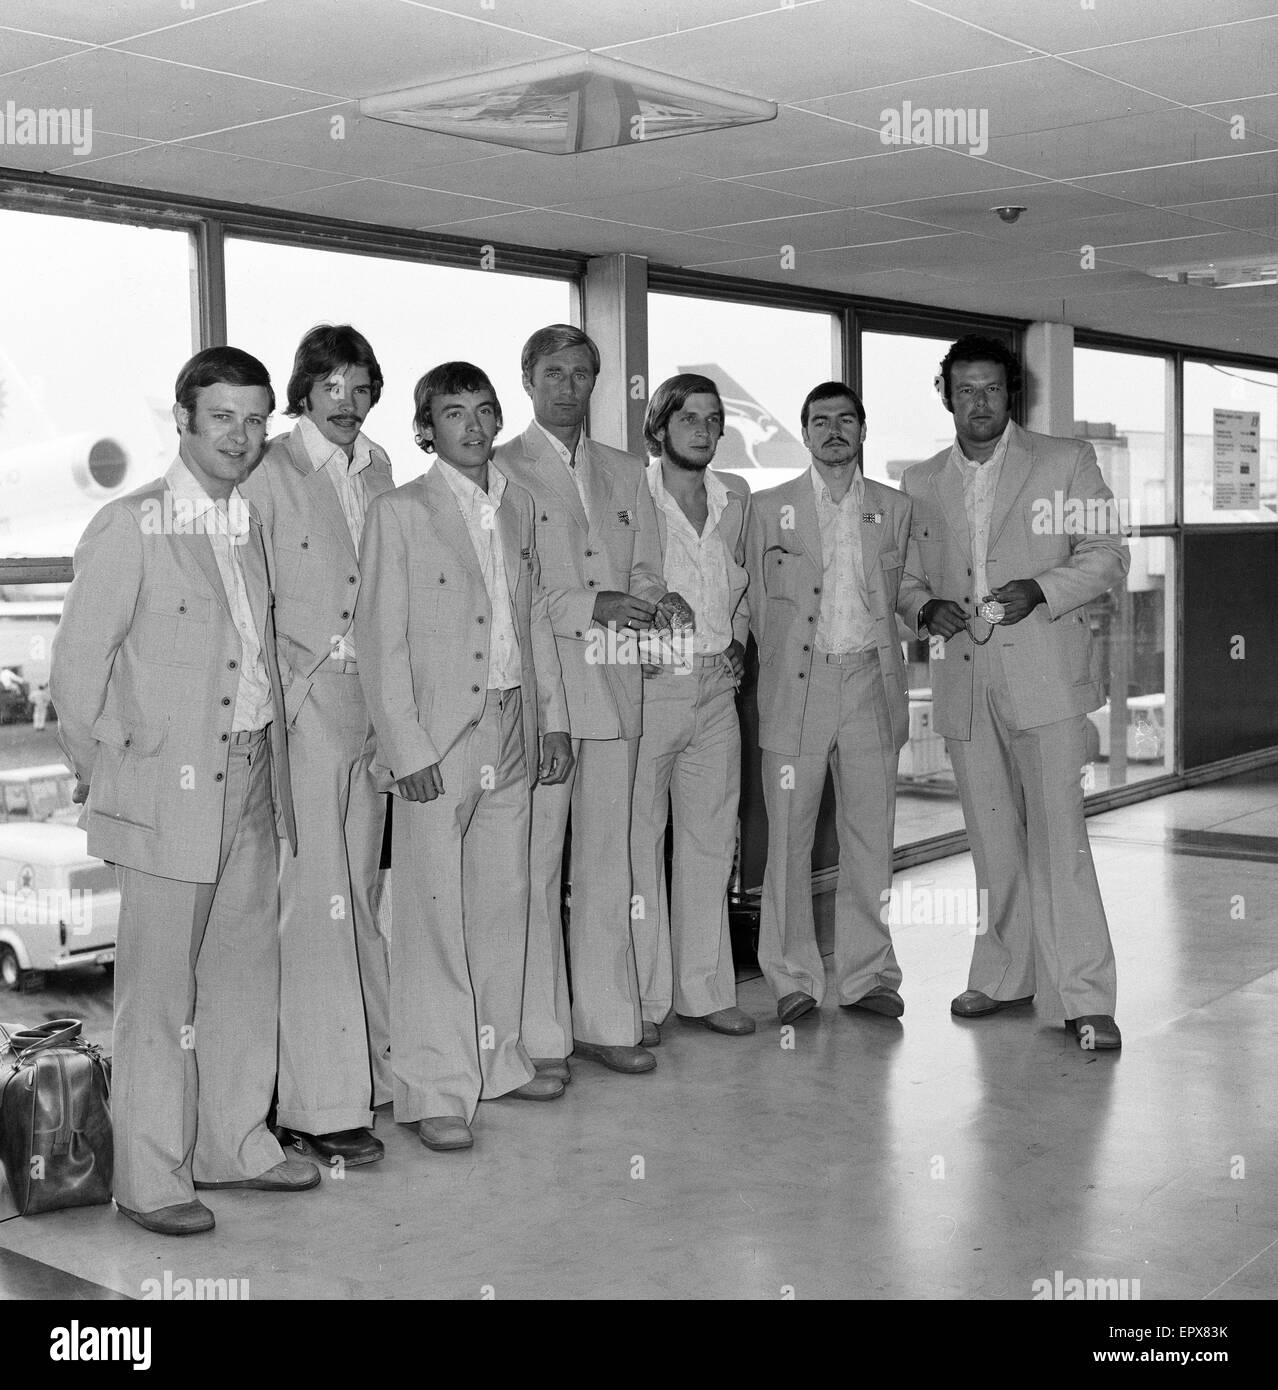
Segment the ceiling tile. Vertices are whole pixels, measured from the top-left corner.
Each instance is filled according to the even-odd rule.
[[[54,173],[67,177],[106,180],[108,175],[99,171],[99,164],[120,153],[150,148],[148,142],[118,136],[96,129],[81,128],[83,155],[77,155],[75,145],[0,145],[0,165],[20,170]]]
[[[1244,148],[1230,138],[1230,126],[1196,110],[1166,108],[1146,114],[1074,125],[1064,128],[991,139],[988,158],[1051,178],[1073,178],[1082,175],[1228,156]]]
[[[953,194],[942,197],[928,196],[877,206],[876,212],[911,218],[953,229],[1016,239],[1034,235],[1035,229],[1072,219],[1105,215],[1124,208],[1122,201],[1069,184],[1042,182],[1033,184],[992,189],[982,192]],[[1016,224],[1003,224],[991,211],[993,206],[1022,205],[1029,209]]]
[[[1243,138],[1260,135],[1272,139],[1278,139],[1278,95],[1270,94],[1260,97],[1217,103],[1210,103],[1198,108],[1206,114],[1234,123],[1237,117],[1243,118],[1239,129]]]
[[[244,7],[211,17],[196,48],[191,30],[167,30],[127,44],[130,50],[267,80],[286,81],[347,98],[363,97],[568,52],[565,46],[519,35],[494,25],[473,23],[443,12],[392,0],[270,0],[269,4]]]
[[[1270,255],[1278,258],[1278,237],[1269,237],[1245,231],[1234,231],[1179,241],[1165,241],[1109,247],[1102,253],[1106,261],[1142,269],[1193,262],[1214,262],[1231,258]]]
[[[1020,0],[921,0],[918,7],[925,12],[940,11],[1006,37],[1057,53],[1122,43],[1129,40],[1196,29],[1272,13],[1271,0],[1213,0],[1209,7],[1200,0],[1123,0],[1118,5],[1098,0],[1088,9],[1078,0],[1060,4],[1035,4]]]
[[[8,74],[34,65],[52,61],[83,51],[83,45],[41,35],[31,34],[18,29],[0,26],[0,75]]]
[[[119,134],[164,141],[293,112],[318,104],[314,96],[283,85],[244,80],[133,56],[112,49],[95,49],[6,78],[4,95],[20,107],[85,107],[93,111],[93,126]]]
[[[716,225],[790,215],[829,208],[830,203],[761,188],[747,184],[706,179],[688,179],[679,185],[675,199],[663,206],[652,196],[642,193],[562,205],[558,210],[681,231]]]
[[[1187,202],[1268,195],[1278,186],[1278,151],[1260,151],[1213,159],[1148,168],[1135,168],[1111,174],[1071,180],[1074,186],[1157,206],[1183,205]]]
[[[1135,41],[1075,55],[1075,60],[1092,71],[1106,74],[1189,105],[1270,94],[1274,84],[1275,53],[1278,49],[1278,16],[1249,23],[1219,26],[1203,31]],[[1215,18],[1214,10],[1203,10],[1203,17]]]
[[[741,181],[759,187],[813,197],[835,206],[864,207],[895,203],[923,190],[932,195],[1034,184],[1034,175],[1021,177],[986,161],[945,149],[916,147],[863,158],[780,173],[760,175]]]
[[[740,22],[610,49],[612,57],[781,102],[798,102],[836,93],[963,70],[1021,61],[1032,55],[1025,46],[992,38],[939,16],[925,22],[907,0],[876,0],[872,6],[838,3],[783,5],[763,10]]]
[[[254,203],[270,199],[274,194],[313,188],[332,181],[339,176],[193,149],[185,145],[154,144],[138,150],[94,161],[85,174],[96,181],[127,184],[179,194],[229,202]]]
[[[450,13],[479,22],[485,22],[573,46],[602,51],[612,46],[659,35],[674,35],[752,15],[774,0],[645,0],[639,4],[583,5],[580,0],[490,0],[486,6],[477,0],[421,0],[421,8]]]
[[[24,27],[47,34],[94,44],[106,44],[134,35],[165,28],[180,28],[202,21],[214,20],[244,4],[263,6],[266,0],[204,0],[197,11],[187,8],[174,0],[67,0],[29,0],[20,7]],[[194,47],[197,41],[188,36],[187,43]]]
[[[909,239],[914,237],[934,235],[941,229],[901,218],[884,217],[872,212],[837,210],[759,221],[699,227],[697,231],[705,234],[728,237],[745,244],[773,249],[791,245],[798,252]]]
[[[510,203],[434,191],[377,180],[359,180],[311,192],[302,192],[271,200],[273,206],[376,225],[418,228],[466,218],[516,210]]]
[[[1173,205],[1176,212],[1195,218],[1200,217],[1218,223],[1239,228],[1278,234],[1278,192],[1255,197],[1226,199],[1204,202]]]

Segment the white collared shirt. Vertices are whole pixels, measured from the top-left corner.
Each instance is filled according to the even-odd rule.
[[[586,486],[585,467],[587,463],[586,440],[584,428],[579,434],[575,451],[570,452],[562,442],[534,420],[534,424],[539,429],[563,463],[574,483],[589,523],[594,526],[594,519],[591,515]]]
[[[869,609],[863,562],[861,519],[864,506],[864,479],[859,467],[841,502],[834,502],[829,489],[814,463],[808,468],[815,494],[822,549],[823,579],[816,638],[816,650],[825,653],[860,652],[876,645],[877,628]]]
[[[728,489],[708,468],[704,473],[708,510],[707,522],[699,536],[676,499],[665,487],[661,459],[652,459],[646,467],[646,479],[657,510],[664,516],[666,524],[663,571],[667,589],[681,595],[690,605],[695,616],[693,651],[698,655],[716,655],[725,651],[732,640],[730,597],[729,556],[717,528],[728,501]]]
[[[995,497],[1010,438],[1010,421],[990,458],[983,463],[967,458],[956,437],[951,449],[949,463],[958,469],[962,483],[973,561],[973,602],[978,605],[989,591],[987,576],[987,554]]]
[[[273,710],[270,680],[251,606],[243,564],[243,546],[251,541],[248,504],[236,487],[225,504],[210,497],[179,455],[165,475],[176,502],[188,505],[193,529],[208,537],[241,643],[241,657],[232,726],[232,733],[262,729],[271,722]]]
[[[327,439],[308,416],[299,418],[299,432],[314,472],[326,472],[339,500],[357,556],[360,550],[367,506],[366,482],[362,473],[372,462],[370,442],[362,432],[357,435],[350,460],[341,446]],[[339,661],[357,661],[354,645],[349,629],[346,633],[333,638],[331,656]]]
[[[507,485],[506,476],[490,461],[488,465],[489,489],[486,493],[453,466],[441,460],[435,466],[440,469],[456,500],[464,520],[481,569],[491,608],[490,650],[487,689],[506,690],[521,683],[522,666],[515,628],[502,544],[497,531],[496,515]]]

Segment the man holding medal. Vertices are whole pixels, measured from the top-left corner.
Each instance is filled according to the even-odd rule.
[[[1043,983],[1056,992],[1068,1026],[1085,1049],[1119,1049],[1122,1037],[1114,1020],[1116,984],[1114,956],[1084,823],[1081,777],[1085,760],[1085,714],[1104,702],[1098,653],[1093,646],[1085,606],[1123,578],[1129,562],[1111,493],[1103,480],[1090,443],[1027,432],[1011,420],[1011,401],[1021,386],[1020,362],[1000,341],[969,336],[951,346],[937,384],[955,421],[955,444],[905,472],[901,486],[915,504],[898,612],[918,632],[932,635],[933,718],[953,762],[982,900],[988,905],[976,939],[967,990],[950,1005],[955,1016],[972,1019],[1031,1002]],[[1042,523],[1050,508],[1051,517],[1084,518],[1077,526]]]

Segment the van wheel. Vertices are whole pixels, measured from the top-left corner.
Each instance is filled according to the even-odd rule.
[[[23,972],[15,952],[12,947],[6,944],[0,944],[0,983],[9,990],[17,991],[21,988]]]

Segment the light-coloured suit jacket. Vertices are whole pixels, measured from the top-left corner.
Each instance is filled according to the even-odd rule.
[[[596,661],[589,637],[596,597],[603,591],[621,591],[654,603],[666,593],[655,509],[640,459],[589,440],[586,446],[585,485],[591,504],[590,521],[568,470],[534,421],[521,435],[496,449],[495,460],[509,477],[532,495],[535,504],[537,544],[563,675],[572,736],[597,739],[638,738],[642,731],[642,672],[637,662]]]
[[[715,470],[713,474],[728,490],[728,499],[716,528],[728,557],[729,598],[728,603],[733,638],[745,647],[749,631],[748,573],[745,567],[747,525],[751,503],[750,489],[744,480],[735,474]],[[661,508],[655,509],[663,566],[667,540],[667,520]]]
[[[1130,559],[1110,489],[1105,485],[1090,443],[1032,433],[1013,423],[995,497],[987,553],[987,577],[991,590],[1016,579],[1036,579],[1046,600],[1019,623],[994,629],[1017,728],[1035,728],[1098,708],[1103,700],[1101,668],[1083,605],[1109,590],[1126,573]],[[901,484],[914,503],[906,572],[900,590],[900,614],[916,632],[920,607],[934,597],[962,601],[971,612],[982,597],[974,593],[973,561],[961,480],[949,463],[949,448],[906,470]],[[967,741],[971,735],[974,680],[971,637],[964,632],[946,641],[931,663],[935,729],[944,737]],[[975,627],[982,636],[987,626],[978,618]]]
[[[480,564],[456,498],[440,470],[450,465],[435,462],[427,473],[376,499],[368,509],[362,545],[364,588],[354,628],[360,675],[378,741],[375,769],[384,786],[441,761],[480,719],[486,699],[493,615]],[[546,595],[540,583],[531,498],[520,487],[508,483],[496,515],[521,662],[524,749],[530,786],[535,783],[539,759],[539,732],[568,732],[569,722]]]
[[[285,683],[285,709],[291,727],[311,688],[315,671],[331,654],[336,639],[349,633],[362,585],[358,557],[338,495],[328,474],[314,470],[299,427],[272,440],[261,462],[239,490],[257,510],[270,541],[275,564],[275,621],[280,669]],[[390,463],[384,451],[370,442],[371,461],[364,473],[367,501],[393,488]]]
[[[217,880],[229,748],[242,647],[209,538],[188,527],[188,534],[174,534],[168,483],[162,478],[106,505],[89,524],[75,553],[74,572],[52,650],[51,689],[60,719],[59,740],[71,768],[90,789],[82,822],[88,832],[88,852],[109,862],[183,881],[210,882]],[[296,839],[285,738],[282,686],[276,659],[266,552],[261,525],[255,514],[241,551],[248,590],[272,690],[273,795],[278,823],[295,851]]]
[[[824,570],[821,537],[813,485],[807,471],[792,481],[753,495],[747,549],[750,580],[750,621],[759,649],[758,703],[761,747],[785,755],[798,755],[809,693]],[[911,506],[909,499],[896,490],[866,478],[860,536],[869,610],[875,622],[875,638],[896,750],[909,738],[906,676],[895,612],[909,533]]]

